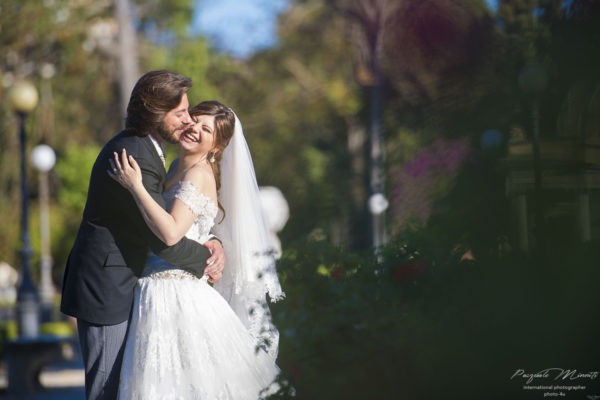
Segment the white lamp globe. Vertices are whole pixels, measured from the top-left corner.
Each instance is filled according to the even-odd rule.
[[[32,150],[31,157],[31,161],[35,168],[42,172],[47,172],[51,170],[54,166],[56,161],[56,156],[54,150],[50,146],[43,144],[37,146]]]
[[[56,69],[54,65],[50,63],[44,63],[41,68],[40,71],[41,76],[45,79],[50,79],[55,76],[56,70]]]
[[[260,198],[269,230],[273,232],[278,232],[282,230],[286,223],[289,217],[289,206],[281,191],[277,188],[272,186],[264,186],[260,188]]]
[[[34,85],[27,81],[17,81],[11,88],[8,95],[9,102],[14,110],[21,113],[27,113],[31,111],[36,107],[38,100],[38,93]]]
[[[378,215],[383,213],[387,209],[389,204],[385,196],[381,193],[374,193],[369,199],[368,203],[370,212],[374,215]]]

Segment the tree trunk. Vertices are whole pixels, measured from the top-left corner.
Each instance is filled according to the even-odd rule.
[[[125,116],[131,92],[139,76],[139,70],[136,35],[131,18],[129,10],[129,2],[126,0],[116,0],[115,12],[117,21],[119,25],[118,44],[119,83],[122,116]]]
[[[385,194],[384,149],[381,121],[382,119],[382,77],[379,62],[379,51],[380,43],[383,27],[383,10],[380,9],[377,15],[377,19],[374,23],[374,28],[368,41],[371,60],[371,69],[373,80],[370,99],[370,119],[369,123],[370,139],[370,185],[371,195],[380,194]],[[371,213],[372,243],[374,247],[378,247],[386,243],[385,211],[379,214]]]
[[[368,235],[368,218],[366,205],[367,203],[367,187],[366,170],[367,166],[366,151],[366,145],[368,141],[367,130],[360,120],[357,116],[350,116],[346,118],[347,132],[347,143],[351,167],[350,193],[351,197],[351,208],[350,215],[347,222],[350,239],[351,244],[353,248],[366,248],[370,242]]]

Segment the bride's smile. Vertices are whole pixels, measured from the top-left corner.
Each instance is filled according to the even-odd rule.
[[[215,117],[211,115],[200,115],[194,117],[194,124],[181,135],[180,141],[181,145],[188,144],[191,151],[192,147],[199,150],[209,151],[213,148],[215,139],[214,135],[215,123]],[[188,146],[183,146],[187,149],[188,149]]]

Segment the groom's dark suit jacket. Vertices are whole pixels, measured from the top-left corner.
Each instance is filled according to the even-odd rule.
[[[123,131],[110,140],[100,152],[93,167],[83,217],[75,242],[68,259],[63,280],[61,312],[94,324],[111,325],[123,322],[129,318],[136,281],[142,270],[150,250],[170,263],[197,272],[202,271],[210,254],[207,248],[191,240],[184,238],[174,246],[168,247],[155,236],[147,226],[131,194],[106,174],[110,166],[109,161],[115,151],[120,155],[123,148],[135,158],[142,171],[144,186],[155,200],[164,207],[163,192],[166,176],[164,167],[150,138],[135,136],[131,131]]]

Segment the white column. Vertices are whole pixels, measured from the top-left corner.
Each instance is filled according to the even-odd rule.
[[[46,171],[41,171],[39,176],[40,204],[40,217],[41,239],[41,257],[40,280],[40,296],[43,303],[48,305],[52,304],[55,291],[52,282],[52,260],[50,248],[50,231],[49,214],[48,201],[49,197],[48,174]]]

